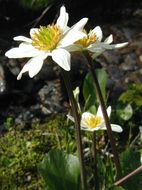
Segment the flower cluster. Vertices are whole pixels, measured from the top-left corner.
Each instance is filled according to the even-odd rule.
[[[82,51],[86,50],[90,52],[94,58],[102,53],[107,49],[111,49],[124,47],[128,43],[114,44],[111,45],[113,39],[111,34],[104,42],[101,42],[103,36],[101,28],[98,26],[96,27],[88,33],[83,29],[89,18],[84,18],[71,27],[68,26],[68,22],[69,16],[64,6],[60,7],[60,14],[55,24],[54,23],[50,25],[46,26],[41,26],[38,28],[32,28],[30,31],[30,39],[24,36],[20,36],[14,37],[14,41],[21,41],[19,47],[13,48],[7,51],[5,54],[8,58],[30,58],[28,62],[24,66],[19,74],[17,78],[18,80],[22,78],[23,73],[28,72],[31,78],[38,74],[42,67],[45,59],[49,56],[51,56],[54,62],[55,62],[66,71],[69,71],[71,67],[71,56],[70,52],[75,51]]]

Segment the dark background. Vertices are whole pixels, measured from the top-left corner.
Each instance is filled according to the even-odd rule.
[[[48,4],[52,6],[50,8],[39,21],[36,26],[43,25],[53,22],[59,13],[59,8],[64,4],[70,17],[69,20],[69,24],[71,25],[73,24],[83,17],[89,17],[88,27],[93,24],[97,25],[103,23],[113,23],[120,22],[120,20],[126,20],[131,19],[135,10],[141,8],[142,8],[142,0],[55,0],[53,3]],[[34,21],[42,14],[46,7],[40,7],[36,9],[29,7],[23,6],[20,0],[0,0],[0,40],[5,40],[4,43],[0,47],[2,46],[2,50],[6,46],[8,42],[6,43],[7,39],[11,38],[17,34],[22,33],[28,33],[29,29],[34,26],[35,22]]]

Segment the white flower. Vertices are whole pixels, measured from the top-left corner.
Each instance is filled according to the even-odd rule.
[[[76,41],[74,45],[72,45],[72,51],[76,50],[77,51],[82,51],[87,50],[92,53],[92,58],[95,58],[101,54],[106,50],[109,50],[121,48],[127,45],[129,43],[127,42],[116,44],[111,44],[113,41],[113,37],[114,36],[110,35],[106,38],[104,42],[101,42],[103,37],[103,34],[101,28],[98,26],[97,26],[87,34],[87,33],[85,30],[86,36],[81,39],[77,41]],[[70,49],[71,51],[71,46]]]
[[[107,129],[105,123],[101,109],[100,105],[99,107],[96,115],[93,114],[88,112],[84,112],[81,117],[81,123],[80,121],[81,128],[82,130],[91,131],[105,130]],[[115,124],[111,124],[112,131],[118,132],[122,132],[122,128],[118,125]],[[107,113],[110,118],[111,111],[111,107],[110,105],[107,109]],[[72,119],[70,120],[74,121],[74,118],[72,116],[68,115],[67,115],[69,119]]]
[[[86,35],[82,32],[82,30],[88,19],[84,18],[82,19],[70,28],[67,25],[68,21],[68,17],[69,17],[64,6],[62,6],[60,10],[60,14],[58,20],[57,18],[56,24],[48,25],[47,27],[43,26],[39,28],[32,28],[30,31],[30,37],[32,38],[23,37],[25,36],[20,36],[14,37],[15,42],[16,41],[21,41],[22,43],[17,48],[13,48],[6,52],[5,55],[9,58],[20,58],[31,57],[31,58],[24,66],[17,78],[18,80],[21,79],[23,73],[28,72],[31,78],[35,76],[41,69],[43,65],[44,61],[48,56],[52,56],[52,59],[61,67],[65,70],[68,71],[70,70],[70,54],[68,50],[69,49],[66,49],[67,45],[68,47],[76,41],[80,39]]]

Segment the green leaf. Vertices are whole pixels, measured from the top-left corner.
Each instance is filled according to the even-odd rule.
[[[123,102],[123,103],[132,104],[138,107],[141,107],[142,105],[142,84],[131,84],[128,88],[128,90],[126,92],[122,93],[120,97],[119,96],[119,100]]]
[[[83,88],[83,94],[85,102],[85,106],[87,110],[88,109],[93,105],[98,107],[99,102],[97,97],[95,88],[92,76],[89,72],[84,79]],[[97,77],[100,87],[105,103],[106,101],[106,85],[107,75],[105,69],[96,69],[96,73]]]
[[[78,157],[75,156],[70,154],[66,154],[66,153],[60,150],[55,149],[50,151],[49,152],[47,155],[46,154],[43,160],[39,165],[39,171],[45,181],[46,185],[46,188],[49,190],[59,190],[57,189],[66,190],[79,190],[80,188],[80,170]]]
[[[92,106],[90,106],[88,111],[93,114],[96,114],[96,108],[93,104]]]
[[[122,119],[126,121],[130,119],[131,118],[133,114],[133,110],[131,105],[129,104],[125,106],[124,108],[124,105],[120,107],[122,108],[117,109],[117,113]]]
[[[121,162],[123,174],[123,176],[125,176],[136,169],[137,168],[141,165],[140,158],[140,152],[137,151],[132,148],[130,148],[128,149],[121,154]],[[142,178],[142,174],[141,172],[139,173],[134,175],[130,178],[124,183],[123,182],[123,187],[127,190],[141,190],[141,182]]]

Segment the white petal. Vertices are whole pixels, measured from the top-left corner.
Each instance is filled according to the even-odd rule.
[[[121,126],[115,124],[111,124],[112,131],[117,132],[119,133],[123,131],[123,128],[122,130]]]
[[[6,56],[9,58],[20,58],[33,57],[38,55],[41,54],[41,51],[40,51],[36,49],[30,44],[25,43],[21,43],[18,48],[13,48],[9,50],[5,53],[5,57]]]
[[[70,60],[71,62],[70,58],[71,60],[71,56],[69,52],[63,49],[56,49],[52,51],[52,59],[61,67],[65,70],[68,71],[70,70],[70,64],[71,66]]]
[[[111,124],[111,130],[115,132],[122,132],[122,130],[121,126],[115,124]],[[104,122],[99,125],[94,129],[95,131],[98,130],[107,130],[107,128],[105,124],[105,122]]]
[[[58,18],[56,23],[60,28],[63,32],[64,31],[67,29],[68,17],[69,17],[67,12],[66,11],[65,7],[63,5],[60,9],[60,14],[59,18]]]
[[[111,107],[110,105],[107,109],[107,112],[109,118],[111,114]]]
[[[65,32],[61,41],[60,42],[59,48],[60,47],[64,47],[72,44],[76,41],[84,37],[85,36],[87,35],[83,32],[82,31],[84,26],[88,20],[87,18],[84,18],[82,19],[74,25],[68,30],[66,31],[68,32]]]
[[[96,36],[98,41],[101,41],[103,36],[103,34],[101,28],[98,26],[94,28],[91,32],[92,34],[93,32]]]
[[[33,28],[31,29],[30,30],[30,35],[32,38],[34,34],[37,33],[38,33],[39,29],[40,28]]]
[[[103,123],[94,128],[90,128],[83,126],[81,126],[82,131],[83,130],[92,132],[100,130],[106,130],[105,124]]]
[[[71,28],[72,32],[74,30],[78,31],[82,31],[84,27],[88,20],[88,18],[82,18],[82,19],[72,26]]]
[[[13,48],[9,50],[5,53],[5,55],[6,57],[11,58],[16,58],[20,57],[21,59],[21,55],[23,58],[22,53],[19,49],[20,48]]]
[[[111,44],[107,44],[103,42],[99,44],[94,44],[92,46],[92,50],[94,47],[94,52],[96,47],[97,49],[97,45],[99,45],[102,49],[103,50],[109,50],[118,49],[126,46],[127,44],[128,46],[128,42],[116,44],[113,44],[109,45]]]
[[[85,131],[94,132],[95,131],[94,128],[90,128],[82,127],[81,125],[81,130]]]
[[[128,46],[128,42],[123,42],[125,43],[120,43],[113,46],[116,48],[121,48],[126,46],[127,44]]]
[[[105,122],[103,122],[100,124],[95,128],[94,127],[94,131],[102,130],[106,130]]]
[[[88,112],[84,112],[81,117],[81,123],[80,124],[82,128],[87,128],[88,130],[89,126],[87,124],[86,126],[86,121],[90,118],[94,117],[94,115]]]
[[[104,43],[109,44],[111,44],[113,42],[113,38],[112,34],[110,35],[105,39]]]
[[[97,42],[88,47],[88,50],[95,53],[98,52],[96,53],[101,53],[105,51],[106,50],[110,50],[115,49],[115,45],[113,45],[107,44],[103,42],[99,43]]]
[[[17,36],[13,38],[15,41],[21,41],[29,43],[33,42],[32,41],[31,39],[24,36]]]
[[[87,49],[92,52],[95,53],[100,53],[104,51],[105,50],[101,42],[97,42],[95,43],[90,45]],[[111,45],[106,45],[109,46]]]
[[[47,55],[44,55],[36,57],[30,59],[24,66],[19,74],[17,78],[17,80],[20,80],[22,76],[23,73],[28,72],[29,72],[29,76],[32,78],[33,77],[41,70],[43,63],[44,59],[48,56]]]
[[[119,132],[119,133],[123,131],[121,127],[121,126],[115,124],[111,124],[111,130],[114,132]],[[105,123],[103,121],[103,123],[99,125],[95,128],[94,127],[94,131],[101,130],[107,130]]]
[[[97,114],[96,115],[103,118],[103,115],[102,110],[100,104],[97,111]]]
[[[33,53],[33,57],[35,55],[36,56],[43,53],[44,51],[36,49],[32,44],[26,43],[24,42],[20,44],[19,47],[22,51],[23,48],[23,51],[27,50],[25,51],[29,53],[27,54]]]
[[[70,52],[79,51],[84,48],[80,45],[74,44],[73,44],[71,45],[70,45],[64,48],[66,49],[66,50]]]
[[[103,114],[100,104],[97,111],[97,114],[96,115],[103,118]],[[110,105],[107,109],[108,118],[109,116],[110,118],[111,111],[111,107]]]
[[[71,45],[76,41],[86,36],[87,35],[83,32],[79,31],[72,31],[68,33],[67,32],[67,36],[66,34],[61,41],[60,40],[59,47],[65,47]]]
[[[95,128],[86,128],[82,127],[81,129],[83,130],[92,132],[100,130],[107,130],[107,129],[104,123],[103,123]],[[113,132],[118,132],[119,133],[123,131],[121,127],[121,126],[115,124],[111,124],[111,128]]]
[[[85,120],[89,118],[94,117],[94,115],[92,113],[88,112],[84,112],[82,115],[81,120]]]

